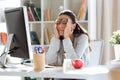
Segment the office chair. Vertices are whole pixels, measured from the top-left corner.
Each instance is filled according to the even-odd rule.
[[[92,51],[90,53],[90,66],[93,66],[100,65],[102,60],[103,48],[103,40],[92,40],[90,44]]]

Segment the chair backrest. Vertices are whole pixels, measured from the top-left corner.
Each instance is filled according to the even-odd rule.
[[[101,63],[103,51],[103,40],[92,40],[90,45],[92,50],[90,53],[90,66],[94,66],[102,64]]]

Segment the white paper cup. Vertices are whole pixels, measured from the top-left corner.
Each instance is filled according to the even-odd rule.
[[[67,72],[73,69],[72,64],[72,63],[71,59],[64,59],[63,66],[63,72]]]

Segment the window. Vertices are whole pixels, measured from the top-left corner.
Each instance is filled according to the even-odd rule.
[[[0,32],[7,32],[6,27],[4,13],[4,9],[7,8],[13,7],[17,7],[21,6],[21,1],[19,0],[0,0]]]

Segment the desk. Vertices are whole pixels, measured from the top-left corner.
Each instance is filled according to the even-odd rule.
[[[28,66],[24,66],[18,65],[18,67],[8,68],[4,69],[0,68],[0,76],[7,76],[5,75],[10,76],[14,76],[29,77],[38,77],[51,78],[49,77],[54,78],[72,78],[76,79],[75,78],[91,80],[91,79],[94,80],[92,79],[97,80],[109,80],[108,75],[109,70],[106,68],[102,66],[92,67],[87,67],[80,70],[68,71],[70,72],[63,73],[62,67],[44,68],[46,69],[40,72],[37,72],[33,71],[33,68]]]

